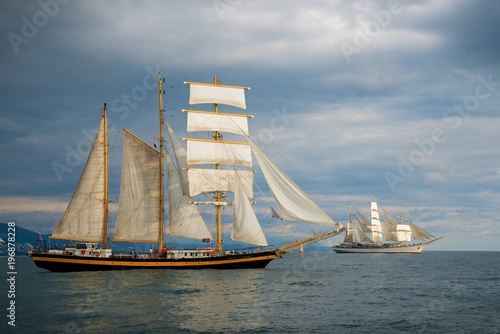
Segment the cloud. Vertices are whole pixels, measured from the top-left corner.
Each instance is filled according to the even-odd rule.
[[[37,1],[19,3],[5,2],[0,5],[1,56],[0,171],[0,194],[6,201],[2,203],[2,212],[38,224],[53,225],[64,210],[63,199],[74,189],[83,165],[89,134],[98,126],[104,102],[108,103],[112,146],[110,153],[111,197],[117,202],[121,168],[121,128],[128,128],[149,143],[157,132],[157,89],[144,89],[145,94],[138,95],[146,76],[162,71],[167,79],[165,101],[168,118],[177,131],[183,131],[185,119],[179,109],[188,107],[185,80],[210,81],[216,74],[224,83],[248,85],[252,88],[247,94],[248,113],[256,115],[251,124],[251,134],[291,177],[337,218],[347,220],[347,203],[366,210],[371,198],[376,198],[381,206],[408,213],[425,227],[455,236],[440,241],[445,249],[461,249],[463,237],[476,231],[491,231],[492,239],[498,235],[499,179],[499,143],[500,57],[500,4],[488,0],[479,6],[474,1],[399,1],[397,8],[390,7],[393,2],[327,1],[227,2],[227,8],[216,7],[213,2],[196,1],[189,5],[174,1],[70,2],[59,6],[57,13],[38,26],[34,35],[26,38],[26,20],[33,24],[33,17],[44,10]],[[67,165],[71,155],[80,158],[61,179],[55,173],[53,163]],[[7,35],[14,32],[27,40],[15,50]],[[356,48],[349,60],[341,47],[348,44]],[[392,188],[387,179],[387,172],[399,178]]]

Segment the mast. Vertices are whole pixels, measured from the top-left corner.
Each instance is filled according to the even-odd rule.
[[[109,204],[108,197],[108,145],[107,122],[107,108],[106,103],[104,103],[103,118],[103,125],[104,129],[103,134],[104,158],[104,190],[103,207],[104,205],[103,212],[103,248],[107,248],[108,221]]]
[[[163,93],[162,84],[163,78],[162,80],[161,75],[159,72],[158,77],[158,90],[159,112],[159,127],[160,125],[159,134],[159,188],[159,224],[158,247],[159,252],[163,246],[163,200],[164,195],[163,178],[163,117],[163,112],[164,112],[162,104],[163,99],[162,98]]]
[[[217,233],[217,250],[220,252],[222,249],[222,230],[221,209],[221,205],[216,205],[216,211]],[[215,131],[215,133],[213,137],[215,141],[221,141],[223,136],[219,131]],[[221,191],[216,191],[216,195],[214,197],[219,204],[222,199]],[[214,102],[214,113],[218,114],[218,104]],[[215,85],[219,84],[217,78],[214,74],[213,83]],[[216,170],[220,170],[220,164],[217,163],[215,166]]]

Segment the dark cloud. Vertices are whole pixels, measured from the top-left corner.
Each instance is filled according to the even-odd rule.
[[[371,198],[378,198],[380,206],[410,213],[414,219],[438,232],[477,221],[485,232],[471,237],[471,243],[481,250],[482,238],[499,239],[498,182],[500,177],[498,140],[500,88],[499,4],[495,1],[421,1],[379,2],[347,1],[227,2],[228,6],[217,7],[215,2],[198,1],[187,5],[174,1],[49,1],[2,1],[0,15],[1,48],[0,81],[2,111],[0,115],[0,195],[6,203],[20,202],[27,205],[16,207],[2,206],[0,220],[18,219],[31,227],[42,225],[50,231],[74,188],[84,164],[73,161],[69,172],[58,176],[53,163],[68,165],[68,156],[84,161],[90,137],[98,124],[103,103],[108,103],[110,123],[112,192],[117,199],[120,176],[121,130],[124,126],[149,142],[157,132],[156,117],[157,99],[154,84],[156,73],[162,71],[167,80],[165,102],[169,120],[176,130],[182,130],[184,119],[179,109],[187,107],[187,87],[181,84],[184,80],[209,81],[216,75],[225,83],[248,85],[252,88],[247,95],[249,112],[255,115],[251,129],[254,137],[300,185],[316,197],[335,218],[347,218],[347,203],[366,209]],[[466,240],[465,229],[458,236],[442,240],[442,249],[460,249],[461,245],[453,240]],[[46,203],[59,203],[59,210]]]

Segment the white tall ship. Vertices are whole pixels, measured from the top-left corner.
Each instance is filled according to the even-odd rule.
[[[397,221],[390,213],[383,209],[386,217],[381,223],[377,202],[372,200],[371,207],[370,221],[364,215],[357,211],[358,217],[354,216],[350,210],[350,217],[345,236],[344,241],[340,244],[333,246],[333,250],[338,253],[421,253],[427,245],[442,238],[435,236],[419,227],[415,224],[404,219],[402,214]],[[357,222],[351,221],[353,216]]]

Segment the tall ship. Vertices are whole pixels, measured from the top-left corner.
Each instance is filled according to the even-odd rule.
[[[50,238],[67,241],[65,249],[50,249],[40,247],[27,253],[38,267],[53,271],[73,271],[151,268],[194,269],[209,268],[225,269],[246,268],[262,268],[277,257],[281,257],[293,248],[334,236],[346,230],[341,224],[336,222],[284,173],[282,169],[263,152],[249,136],[248,120],[254,116],[247,114],[218,111],[220,106],[230,106],[246,110],[245,92],[249,87],[222,85],[215,76],[212,83],[185,82],[189,87],[189,104],[209,104],[213,110],[181,110],[187,114],[186,132],[197,134],[190,138],[182,138],[186,143],[185,147],[164,117],[163,100],[163,78],[158,74],[159,129],[158,144],[151,146],[128,130],[123,130],[123,156],[120,192],[115,229],[112,237],[112,243],[125,242],[155,244],[148,253],[114,251],[108,244],[108,138],[106,105],[92,148],[75,191],[61,220]],[[329,231],[277,247],[269,245],[252,206],[254,195],[254,175],[252,153],[258,163],[274,199],[274,205],[269,205],[269,212],[283,220],[332,226]],[[226,249],[223,245],[223,210],[227,206],[233,207],[231,235],[232,240],[256,246],[252,250]],[[165,235],[194,239],[211,246],[189,249],[169,248],[164,239]],[[199,210],[200,205],[212,207],[215,224],[215,239]],[[225,140],[226,134],[238,139]],[[168,221],[163,217],[168,209]],[[164,189],[164,175],[168,186]],[[163,137],[165,129],[169,137]]]
[[[350,217],[343,242],[333,246],[333,250],[338,253],[421,253],[426,246],[442,238],[441,236],[437,238],[414,223],[410,222],[401,215],[397,221],[390,213],[383,209],[386,217],[383,222],[380,219],[377,202],[371,200],[371,208],[370,221],[364,215],[357,211],[358,217],[352,214],[351,207],[349,207],[349,215]],[[352,221],[353,215],[356,221]]]

